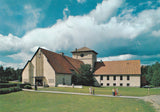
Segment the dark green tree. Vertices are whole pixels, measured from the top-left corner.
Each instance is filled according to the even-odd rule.
[[[4,80],[4,71],[3,66],[0,66],[0,82],[3,82]]]
[[[78,85],[93,86],[94,82],[93,73],[92,75],[91,66],[88,64],[82,64],[80,68],[79,67],[78,72],[75,72],[74,70],[72,77],[72,83]]]
[[[152,85],[156,86],[160,86],[160,69],[156,70],[153,74],[151,82]]]

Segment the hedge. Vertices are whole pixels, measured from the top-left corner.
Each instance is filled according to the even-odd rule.
[[[20,84],[8,83],[0,83],[0,88],[7,88],[14,87],[25,88],[23,87],[27,85],[31,86],[32,85],[27,83],[25,84]]]
[[[0,88],[5,88],[16,87],[17,85],[18,84],[6,83],[0,83]]]
[[[11,87],[9,88],[4,88],[0,89],[0,94],[5,94],[13,92],[21,91],[22,89],[18,87]]]

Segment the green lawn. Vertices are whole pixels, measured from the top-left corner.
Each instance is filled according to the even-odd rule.
[[[119,91],[119,95],[120,94],[123,96],[144,96],[148,95],[148,90],[147,88],[143,88],[131,87],[118,87]],[[85,93],[89,93],[89,89],[88,88],[90,87],[83,87],[82,89],[76,88],[71,88],[55,87],[51,87],[47,88],[40,88],[37,90],[56,91],[71,92],[76,92]],[[112,93],[112,88],[114,87],[94,87],[95,89],[95,94],[102,94],[111,95]],[[160,96],[160,87],[159,89],[151,88],[149,91],[150,91],[150,95],[155,95],[159,94]]]
[[[29,92],[21,91],[22,92],[18,92],[2,95],[0,95],[0,112],[155,112],[155,111],[151,105],[150,107],[150,103],[142,101],[143,100],[133,99],[113,98],[104,97],[92,96],[69,95],[62,94],[42,93]]]

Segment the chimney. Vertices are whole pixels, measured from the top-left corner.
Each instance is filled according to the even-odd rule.
[[[62,52],[58,53],[63,56],[64,56],[64,53]]]

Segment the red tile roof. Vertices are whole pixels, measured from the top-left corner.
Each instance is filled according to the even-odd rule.
[[[73,72],[70,70],[74,70],[77,71],[81,64],[83,64],[83,62],[79,60],[71,58],[70,57],[55,53],[44,49],[40,48],[42,52],[47,58],[50,65],[52,66],[56,73],[61,73],[70,74]]]
[[[130,75],[128,74],[136,75],[140,75],[141,73],[140,60],[129,60],[125,61],[111,61],[97,62],[95,66],[95,70],[94,75]]]

